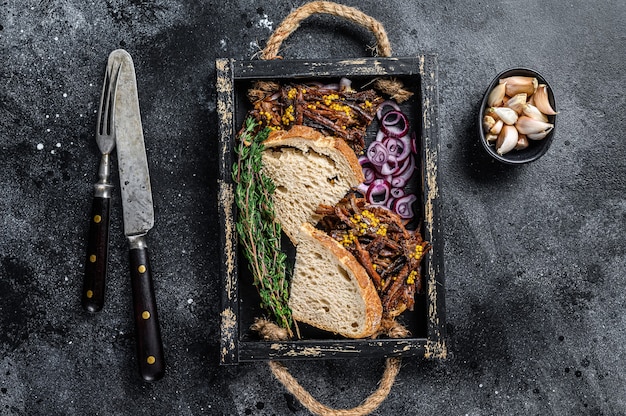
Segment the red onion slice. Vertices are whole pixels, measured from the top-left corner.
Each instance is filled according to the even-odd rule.
[[[388,159],[381,167],[380,165],[380,174],[384,177],[391,175],[392,177],[398,171],[401,166],[398,162],[394,161]]]
[[[393,188],[401,188],[407,185],[415,169],[415,160],[413,156],[410,156],[405,162],[401,169],[393,175],[388,179],[391,184]]]
[[[406,219],[410,219],[414,216],[413,212],[412,205],[417,199],[417,198],[414,194],[410,194],[403,197],[395,199],[392,208],[401,218]]]
[[[391,196],[394,198],[400,198],[405,196],[405,192],[403,188],[397,188],[393,187],[395,188],[391,188]]]
[[[382,141],[386,147],[389,154],[388,159],[399,162],[405,160],[411,153],[411,145],[409,135],[405,135],[399,138],[389,137]]]
[[[362,170],[365,178],[363,183],[367,185],[368,185],[378,178],[377,171],[377,170],[372,167],[362,167]]]
[[[382,142],[375,141],[370,144],[367,150],[367,157],[372,164],[378,167],[382,166],[388,159],[388,152],[385,146]]]
[[[368,203],[375,205],[386,205],[391,193],[391,188],[390,183],[383,179],[377,179],[368,186],[365,197]]]
[[[409,124],[407,118],[402,112],[398,111],[388,111],[383,117],[381,121],[381,125],[380,129],[388,136],[396,138],[401,137],[407,134],[409,128]]]
[[[362,183],[357,186],[357,192],[358,190],[361,194],[365,196],[367,193],[368,188],[369,190],[369,185],[364,183]]]
[[[388,108],[389,107],[393,110],[397,111],[401,111],[398,105],[395,101],[387,100],[386,100],[379,105],[377,111],[377,117],[380,121],[386,112],[384,110]],[[390,111],[392,110],[387,110]]]

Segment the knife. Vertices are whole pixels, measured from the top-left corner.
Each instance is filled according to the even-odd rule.
[[[155,294],[152,279],[152,272],[149,260],[146,234],[154,226],[154,212],[147,158],[144,143],[134,65],[131,56],[125,50],[119,49],[113,52],[120,58],[122,64],[118,82],[116,102],[116,119],[117,131],[116,140],[120,185],[123,211],[124,233],[128,240],[134,317],[136,330],[139,372],[144,380],[153,381],[164,377],[165,365]]]
[[[82,296],[82,307],[89,312],[96,312],[102,309],[104,302],[106,276],[107,272],[111,193],[113,187],[109,181],[110,169],[110,155],[115,146],[115,106],[116,88],[119,72],[120,64],[112,53],[108,60],[102,90],[96,130],[96,141],[101,154],[101,159],[98,172],[99,180],[94,186],[87,247],[87,259],[85,263],[85,269]]]

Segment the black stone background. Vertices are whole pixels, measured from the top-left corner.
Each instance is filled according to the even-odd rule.
[[[218,57],[252,58],[286,14],[304,2],[140,0],[0,0],[0,415],[271,415],[308,414],[271,375],[266,363],[218,367],[219,275],[216,208],[217,128],[214,60]],[[626,2],[620,1],[443,1],[344,1],[379,19],[388,32],[396,57],[435,52],[439,57],[440,166],[450,358],[443,363],[407,358],[387,401],[375,413],[382,415],[437,414],[456,415],[626,415],[625,233],[626,229],[624,110]],[[155,202],[156,224],[149,236],[168,367],[165,379],[146,385],[137,377],[126,242],[122,233],[120,197],[114,196],[106,309],[94,316],[82,312],[79,303],[88,215],[99,156],[94,140],[95,116],[107,54],[122,46],[134,57]],[[516,66],[530,67],[545,75],[554,89],[560,111],[554,144],[544,157],[531,165],[510,168],[485,158],[475,136],[477,105],[487,84],[499,71]],[[302,384],[326,405],[354,407],[375,388],[383,369],[383,360],[356,360],[289,363],[289,368]],[[369,56],[373,38],[367,31],[339,19],[324,16],[307,19],[281,50],[285,58],[349,58]]]

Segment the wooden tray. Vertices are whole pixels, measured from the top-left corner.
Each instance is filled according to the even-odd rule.
[[[306,61],[294,60],[242,61],[230,59],[216,60],[217,79],[220,156],[219,160],[218,201],[220,228],[222,303],[221,315],[220,364],[236,364],[240,362],[266,360],[349,358],[361,357],[422,356],[429,358],[446,358],[443,253],[443,242],[439,209],[438,164],[439,141],[437,76],[437,59],[433,54],[406,58],[368,58],[352,60],[326,60]],[[240,253],[235,227],[237,211],[234,201],[234,184],[231,176],[236,136],[251,105],[245,94],[255,80],[273,80],[278,82],[303,81],[338,82],[341,77],[348,77],[357,88],[379,77],[392,77],[402,81],[405,87],[415,93],[413,97],[400,105],[416,134],[421,156],[413,185],[416,195],[421,196],[422,211],[415,214],[423,220],[422,235],[433,247],[423,260],[423,289],[421,294],[416,295],[415,310],[404,312],[399,320],[411,331],[411,338],[393,339],[386,338],[353,340],[339,337],[309,328],[303,328],[307,339],[286,341],[262,341],[249,328],[254,319],[263,315],[246,261]],[[368,131],[368,143],[376,133]],[[294,251],[286,248],[289,257]]]

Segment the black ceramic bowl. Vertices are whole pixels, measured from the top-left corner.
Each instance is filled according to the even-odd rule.
[[[528,163],[536,160],[546,153],[550,146],[553,139],[556,128],[555,120],[556,116],[552,115],[548,115],[548,121],[555,126],[543,140],[529,140],[529,145],[526,149],[518,150],[512,150],[502,155],[498,154],[494,144],[489,144],[485,138],[485,133],[483,125],[483,118],[487,109],[487,102],[490,91],[499,84],[499,79],[514,76],[528,76],[537,78],[539,84],[547,84],[548,99],[553,109],[557,112],[552,88],[542,75],[533,70],[524,68],[512,68],[504,71],[497,75],[489,85],[483,97],[478,115],[478,121],[479,139],[487,153],[492,157],[500,162],[514,165]]]

